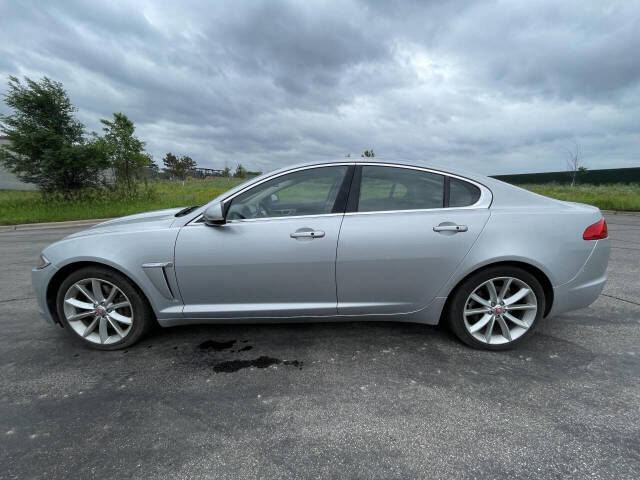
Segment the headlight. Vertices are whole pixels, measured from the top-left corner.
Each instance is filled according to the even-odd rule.
[[[51,263],[45,256],[41,254],[39,258],[39,263],[37,267],[38,269],[42,269],[46,267]]]

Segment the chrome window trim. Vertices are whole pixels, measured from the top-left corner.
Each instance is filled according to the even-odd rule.
[[[347,216],[362,215],[378,214],[399,213],[405,213],[428,212],[444,211],[471,210],[486,209],[489,207],[483,207],[470,206],[466,207],[446,207],[440,208],[418,209],[392,210],[366,211],[368,212],[347,212],[343,215]]]
[[[343,216],[345,213],[328,213],[326,214],[300,215],[292,216],[266,217],[262,217],[247,219],[239,219],[229,220],[226,224],[236,223],[240,223],[260,221],[271,220],[294,219],[311,218],[324,217],[339,216]]]
[[[230,220],[227,224],[239,222],[251,222],[259,220],[265,221],[292,218],[309,218],[329,216],[347,215],[351,216],[356,215],[384,214],[388,213],[446,211],[466,210],[477,209],[488,209],[492,202],[493,197],[490,189],[478,182],[459,175],[431,168],[411,165],[377,162],[368,162],[353,161],[349,162],[344,162],[310,165],[296,168],[275,174],[245,188],[227,197],[223,198],[222,202],[230,201],[237,196],[265,182],[286,174],[309,169],[336,166],[376,166],[417,170],[445,176],[469,183],[479,188],[481,194],[477,202],[471,205],[462,207],[449,207],[422,209],[390,210],[386,210],[363,212],[332,213],[311,215],[291,216],[268,217],[249,219],[242,219]],[[203,225],[202,218],[202,213],[189,222],[186,226]]]
[[[252,218],[250,219],[238,219],[230,220],[224,224],[219,225],[217,228],[232,224],[239,223],[247,223],[259,221],[283,220],[290,219],[296,219],[313,218],[322,217],[343,216],[345,213],[330,213],[326,214],[303,215],[291,216],[267,217]],[[192,226],[205,225],[205,222],[198,222],[187,225],[187,226],[191,225]]]

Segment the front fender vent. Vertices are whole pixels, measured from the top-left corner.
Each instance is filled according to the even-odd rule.
[[[175,296],[172,291],[166,273],[166,268],[172,268],[174,263],[168,262],[162,263],[153,263],[143,264],[142,267],[145,273],[157,290],[167,299],[174,300]]]

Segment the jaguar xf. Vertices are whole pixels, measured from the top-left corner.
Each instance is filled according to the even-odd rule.
[[[547,317],[587,306],[597,298],[605,284],[610,245],[605,221],[596,207],[547,198],[485,176],[420,163],[372,161],[367,160],[299,164],[254,178],[203,205],[144,213],[107,221],[69,236],[45,248],[31,276],[40,310],[47,322],[65,327],[75,339],[98,349],[109,350],[131,346],[156,324],[165,327],[188,324],[378,320],[431,324],[446,323],[461,341],[473,347],[495,350],[509,348],[523,341]]]

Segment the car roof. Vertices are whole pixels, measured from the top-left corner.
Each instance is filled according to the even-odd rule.
[[[257,178],[261,179],[282,172],[298,168],[331,164],[377,164],[391,166],[404,166],[424,168],[468,179],[480,184],[486,187],[493,192],[495,188],[499,190],[503,188],[523,190],[519,188],[501,181],[473,171],[436,163],[419,160],[406,160],[398,159],[392,160],[376,157],[356,157],[352,158],[348,158],[296,163],[264,174]]]
[[[298,168],[324,165],[331,164],[373,164],[407,166],[417,167],[430,169],[463,177],[483,183],[484,179],[492,180],[490,178],[478,173],[435,163],[417,160],[392,160],[376,157],[349,157],[341,159],[331,159],[319,161],[304,162],[293,164],[265,173],[264,176],[270,176],[274,174]]]

